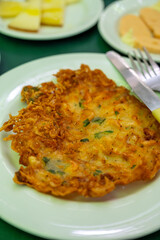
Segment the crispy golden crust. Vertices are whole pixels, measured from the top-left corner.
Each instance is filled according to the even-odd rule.
[[[123,87],[117,87],[114,82],[106,77],[101,70],[97,70],[91,71],[88,66],[82,64],[81,68],[75,71],[69,70],[60,70],[56,75],[58,83],[56,85],[52,82],[44,83],[38,87],[28,86],[23,88],[22,93],[22,101],[27,102],[27,107],[19,111],[17,116],[10,116],[10,118],[3,126],[0,130],[13,131],[5,140],[12,140],[12,149],[20,154],[20,162],[22,165],[14,177],[14,181],[19,184],[25,184],[36,189],[41,192],[59,196],[64,196],[73,192],[86,196],[96,197],[103,196],[114,189],[116,185],[129,183],[138,180],[148,180],[152,179],[160,168],[160,125],[153,117],[150,111]]]

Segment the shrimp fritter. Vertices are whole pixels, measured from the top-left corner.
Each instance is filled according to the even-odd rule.
[[[21,94],[23,99],[27,104],[26,108],[21,109],[17,116],[10,115],[10,119],[4,123],[0,130],[9,131],[13,130],[10,135],[5,138],[5,140],[11,140],[11,146],[13,150],[19,153],[21,166],[18,172],[15,172],[14,181],[19,184],[24,184],[41,192],[59,196],[64,196],[74,192],[84,196],[95,197],[103,196],[112,191],[118,185],[125,185],[134,181],[141,180],[151,180],[156,174],[160,168],[160,125],[154,118],[146,106],[142,103],[125,88],[121,86],[117,86],[112,80],[108,79],[102,71],[97,69],[92,71],[87,65],[81,65],[80,69],[74,71],[69,69],[61,70],[56,74],[57,84],[52,82],[42,83],[39,87],[28,86],[24,87]]]

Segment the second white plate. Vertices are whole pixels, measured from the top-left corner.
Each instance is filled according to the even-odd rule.
[[[66,7],[65,18],[65,22],[63,27],[55,27],[43,26],[41,27],[39,32],[37,33],[32,33],[13,30],[8,28],[8,24],[10,20],[7,20],[0,18],[0,33],[11,37],[28,40],[50,40],[66,38],[83,32],[94,26],[98,20],[103,9],[104,5],[102,0],[89,0],[82,0],[74,4],[72,4]],[[20,0],[18,1],[22,1],[24,0]]]
[[[129,53],[128,52],[132,53],[133,48],[122,42],[119,35],[118,29],[119,21],[122,16],[126,14],[133,14],[138,15],[139,11],[142,7],[154,5],[157,1],[158,0],[133,0],[135,1],[127,0],[119,0],[121,1],[116,1],[108,6],[104,11],[99,21],[98,26],[99,31],[103,39],[114,48],[119,51],[125,54]],[[152,57],[155,61],[160,62],[160,55],[158,54],[151,54]]]

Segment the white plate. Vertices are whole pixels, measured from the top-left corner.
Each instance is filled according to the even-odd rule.
[[[60,39],[73,36],[83,32],[95,25],[98,20],[103,9],[104,5],[102,0],[80,0],[80,2],[73,4],[70,5],[66,7],[65,18],[64,26],[62,27],[55,27],[43,26],[41,27],[39,32],[37,33],[31,33],[13,30],[8,28],[7,26],[10,20],[7,20],[0,18],[0,33],[11,37],[23,39],[28,40],[47,40]],[[24,0],[20,0],[18,1],[22,1]]]
[[[123,53],[126,54],[129,52],[132,54],[133,48],[126,44],[122,42],[119,35],[118,30],[119,21],[122,16],[126,14],[133,14],[138,15],[139,11],[142,7],[149,6],[150,6],[157,2],[157,0],[119,0],[121,1],[116,1],[107,7],[102,14],[98,24],[98,28],[101,35],[104,40],[114,48]],[[152,57],[155,61],[160,62],[160,54],[151,54]]]
[[[65,199],[49,196],[38,192],[28,187],[15,184],[12,180],[14,172],[18,170],[18,156],[10,150],[10,144],[2,140],[5,134],[1,132],[0,137],[0,180],[1,184],[0,189],[0,216],[9,223],[25,231],[41,237],[52,239],[75,240],[83,239],[88,240],[115,240],[136,238],[150,233],[159,229],[160,225],[160,193],[159,189],[160,183],[160,174],[154,180],[149,183],[138,182],[124,187],[118,187],[116,190],[102,198],[94,199],[89,198],[87,199],[81,198]],[[44,58],[23,65],[16,68],[1,76],[0,79],[1,86],[0,91],[0,127],[4,121],[8,119],[8,113],[15,114],[23,105],[20,101],[20,92],[23,86],[29,84],[36,85],[44,81],[49,81],[53,79],[52,74],[57,72],[60,68],[68,68],[75,69],[79,68],[81,63],[88,64],[92,69],[99,68],[110,78],[114,79],[117,84],[127,86],[126,82],[115,69],[103,54],[68,54]]]

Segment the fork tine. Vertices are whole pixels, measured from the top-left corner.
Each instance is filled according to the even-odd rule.
[[[139,75],[142,80],[144,79],[144,77],[142,73],[141,73],[137,67],[137,65],[136,65],[132,56],[129,52],[128,55],[128,56],[132,65],[133,68],[138,75]]]
[[[132,66],[135,71],[139,71],[133,59],[133,58],[129,52],[128,55],[128,56],[132,65]]]
[[[154,71],[156,75],[160,74],[160,68],[159,67],[153,60],[147,49],[144,47],[143,48],[143,49],[147,57],[150,64],[151,64],[152,68]]]
[[[155,72],[153,70],[149,65],[147,61],[145,59],[140,49],[139,48],[137,49],[140,55],[143,62],[148,73],[151,77],[154,77],[155,76]]]
[[[145,71],[143,66],[140,60],[135,51],[133,51],[135,59],[137,60],[139,66],[142,73],[146,79],[150,78],[149,74]]]

